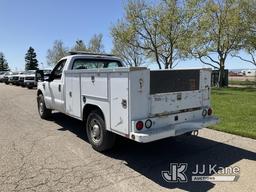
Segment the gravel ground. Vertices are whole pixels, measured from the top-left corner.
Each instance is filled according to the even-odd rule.
[[[245,138],[207,129],[200,131],[198,136],[186,136],[173,139],[168,139],[147,144],[139,144],[119,137],[114,149],[106,153],[98,153],[92,149],[82,129],[82,122],[59,113],[54,113],[52,118],[48,121],[40,119],[37,111],[36,100],[36,91],[14,86],[0,84],[0,190],[5,192],[14,191],[110,191],[167,191],[171,189],[190,191],[205,191],[209,190],[216,191],[254,191],[256,187],[256,140]],[[237,182],[191,182],[190,177],[196,165],[211,164],[223,167],[238,166],[240,170],[240,176]],[[164,180],[161,175],[161,171],[170,170],[169,163],[189,163],[186,172],[189,181],[185,183],[171,183]]]

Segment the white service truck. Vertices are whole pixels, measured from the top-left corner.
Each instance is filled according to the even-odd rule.
[[[124,67],[121,60],[115,56],[104,54],[97,54],[78,52],[73,53],[61,59],[51,73],[49,78],[45,78],[39,70],[36,75],[38,82],[37,98],[39,115],[44,119],[48,118],[53,109],[85,122],[85,129],[90,143],[95,150],[99,151],[103,151],[111,148],[114,144],[116,134],[120,135],[138,142],[145,143],[154,141],[165,138],[186,134],[217,123],[218,119],[212,115],[212,110],[210,106],[210,94],[211,70],[207,69],[177,70],[150,70],[144,67]]]

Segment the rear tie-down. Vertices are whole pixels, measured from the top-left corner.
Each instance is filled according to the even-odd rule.
[[[189,132],[184,135],[189,136],[191,135],[194,136],[198,136],[199,132],[199,130],[196,130]]]
[[[194,130],[196,131],[192,131],[191,135],[196,136],[198,136],[199,132],[198,130]]]

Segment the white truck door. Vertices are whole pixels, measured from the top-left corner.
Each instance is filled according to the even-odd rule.
[[[75,117],[81,118],[81,96],[80,89],[81,91],[80,84],[80,77],[79,73],[73,73],[69,72],[65,74],[65,79],[66,93],[66,112],[71,115]]]
[[[53,71],[51,75],[52,77],[52,81],[50,81],[48,85],[49,87],[49,92],[51,99],[51,104],[52,108],[57,110],[61,112],[64,112],[65,106],[64,107],[64,102],[63,91],[64,93],[63,86],[63,78],[64,80],[63,73],[63,69],[65,65],[66,61],[67,60],[61,60],[56,66]]]

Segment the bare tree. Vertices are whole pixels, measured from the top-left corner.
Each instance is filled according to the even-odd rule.
[[[184,46],[185,44],[186,38],[190,38],[190,32],[189,27],[192,26],[195,21],[193,12],[190,7],[196,5],[192,3],[186,3],[187,1],[182,2],[184,3],[178,3],[177,0],[167,0],[151,4],[143,0],[130,0],[125,8],[125,18],[121,21],[123,25],[127,26],[127,30],[122,33],[137,37],[133,39],[136,41],[127,41],[127,43],[142,50],[147,58],[152,59],[157,63],[160,70],[163,65],[165,69],[172,68],[174,67],[178,60],[182,58]]]
[[[94,34],[94,35],[90,40],[88,46],[87,51],[97,53],[103,53],[104,51],[103,39],[103,35],[101,34]]]
[[[63,57],[68,55],[68,48],[64,46],[64,43],[60,40],[55,40],[52,49],[48,49],[47,54],[47,63],[50,65],[56,65],[59,60]]]
[[[136,46],[132,46],[131,44],[133,44],[137,41],[136,39],[137,37],[133,35],[125,33],[127,32],[126,26],[121,22],[120,22],[114,26],[111,31],[111,33],[113,40],[113,46],[112,53],[120,57],[124,62],[127,66],[139,66],[143,64],[144,57],[143,56],[143,50]]]
[[[75,51],[87,51],[87,49],[85,43],[84,44],[83,40],[77,40],[75,43],[74,47],[70,50]]]

